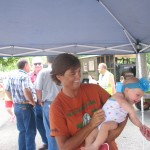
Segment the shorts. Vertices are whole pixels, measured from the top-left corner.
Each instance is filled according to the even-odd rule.
[[[5,107],[8,108],[12,108],[13,104],[13,102],[11,101],[5,101]]]

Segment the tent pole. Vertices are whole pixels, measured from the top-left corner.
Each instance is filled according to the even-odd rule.
[[[127,35],[131,35],[130,36],[135,43],[136,41],[136,40],[128,31],[123,25],[124,24],[120,24],[122,23],[115,17],[117,16],[113,16],[115,15],[110,11],[108,7],[107,8],[105,4],[104,6],[104,3],[100,0],[97,1],[105,8],[105,9],[113,18],[120,26],[121,28],[122,26],[123,30],[124,30],[129,34]]]
[[[142,76],[142,72],[141,63],[141,56],[139,52],[137,55],[138,56],[138,60],[139,72],[139,78],[143,77]],[[142,96],[141,101],[141,108],[142,120],[142,124],[144,124],[144,114],[143,101],[144,101]],[[143,144],[143,150],[144,150],[144,137],[142,138]]]
[[[149,47],[150,49],[150,45],[147,46],[141,50],[139,51],[141,52],[143,52],[146,51]],[[143,44],[141,43],[140,43],[141,45]]]
[[[137,51],[134,45],[133,44],[133,43],[129,37],[125,29],[124,32],[127,38],[131,44],[136,54],[137,52]]]
[[[143,77],[142,76],[142,72],[141,63],[141,58],[140,53],[136,54],[138,55],[138,59],[139,73],[139,78]],[[144,115],[143,111],[144,113],[143,104],[143,100],[141,100],[142,105],[140,106],[142,106],[141,110],[142,114],[142,123],[144,123]],[[143,99],[143,98],[142,97],[142,99]]]

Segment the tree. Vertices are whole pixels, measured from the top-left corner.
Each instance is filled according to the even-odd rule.
[[[148,53],[147,52],[146,57],[147,62],[148,72],[150,72],[150,53]]]
[[[17,65],[16,65],[18,60],[21,58],[23,57],[21,57],[1,57],[0,60],[0,71],[5,72],[11,71],[12,70],[17,69]],[[30,64],[32,64],[32,62],[33,56],[31,57],[25,57],[23,58],[27,58],[28,59]],[[45,56],[41,56],[44,63],[45,61],[46,63],[46,57]]]
[[[16,64],[19,58],[20,57],[1,57],[0,60],[0,70],[4,72],[5,71],[10,71],[17,68]]]

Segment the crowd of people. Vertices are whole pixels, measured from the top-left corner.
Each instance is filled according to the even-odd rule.
[[[36,150],[35,138],[37,129],[39,131],[43,144],[39,150],[46,150],[44,149],[53,150],[75,150],[86,149],[96,150],[105,146],[104,143],[106,143],[110,150],[118,150],[115,140],[120,134],[126,125],[128,118],[137,126],[138,126],[143,136],[148,140],[150,140],[150,128],[142,124],[136,116],[132,105],[140,100],[144,93],[148,88],[149,82],[144,79],[139,79],[132,77],[128,79],[124,79],[122,91],[116,94],[114,76],[107,69],[107,65],[103,63],[99,64],[98,68],[99,74],[99,80],[97,81],[90,76],[89,77],[91,84],[85,84],[81,83],[81,65],[79,60],[75,55],[64,53],[59,55],[55,58],[51,57],[47,57],[48,68],[42,68],[42,61],[40,57],[36,57],[32,60],[33,72],[30,72],[30,64],[28,59],[24,58],[19,59],[17,66],[18,68],[13,75],[10,75],[5,86],[5,90],[9,100],[12,100],[14,108],[14,112],[17,123],[17,128],[19,132],[18,141],[18,150]],[[117,112],[113,112],[111,107],[116,108]],[[111,111],[107,111],[109,107]],[[117,118],[117,114],[119,114]]]
[[[49,70],[47,69],[42,68],[42,61],[40,57],[35,57],[32,61],[33,70],[34,71],[30,72],[30,64],[28,59],[24,58],[19,59],[17,65],[18,69],[13,72],[13,76],[12,74],[8,79],[5,87],[5,91],[8,97],[12,100],[14,107],[14,113],[16,117],[17,124],[17,128],[19,132],[18,141],[18,149],[21,150],[35,150],[36,148],[35,139],[37,130],[39,131],[43,144],[39,149],[40,150],[49,150],[54,149],[52,150],[57,150],[57,147],[56,142],[54,138],[50,138],[49,114],[49,108],[51,103],[57,94],[58,93],[58,89],[56,85],[51,79],[50,75],[51,61],[48,56],[47,58],[49,66]]]

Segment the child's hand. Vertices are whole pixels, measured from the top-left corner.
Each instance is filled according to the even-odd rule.
[[[146,139],[150,141],[150,128],[144,125],[143,125],[141,129],[140,130],[142,134]]]
[[[139,127],[142,134],[142,131],[145,127],[145,125],[141,123],[142,124],[141,127]]]

